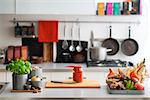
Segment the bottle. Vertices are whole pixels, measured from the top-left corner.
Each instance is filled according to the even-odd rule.
[[[73,74],[73,81],[77,82],[78,83],[82,82],[83,80],[83,74],[81,68],[81,66],[74,66],[73,71],[74,71]]]
[[[77,82],[78,83],[82,82],[83,80],[83,73],[81,67],[82,66],[66,66],[69,68],[73,68],[73,81]]]

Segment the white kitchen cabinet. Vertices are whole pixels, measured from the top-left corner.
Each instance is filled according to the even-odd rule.
[[[94,0],[16,0],[16,14],[66,14],[71,15],[69,14],[85,15],[95,15],[95,7]]]
[[[7,77],[6,81],[8,82],[12,82],[12,72],[7,72]]]
[[[0,82],[12,82],[12,72],[0,72]]]
[[[5,82],[6,80],[6,76],[5,72],[0,72],[0,82]]]
[[[0,14],[14,14],[15,12],[15,0],[0,0]]]

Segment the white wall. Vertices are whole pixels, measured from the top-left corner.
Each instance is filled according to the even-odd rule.
[[[75,20],[78,18],[81,20],[93,20],[112,21],[139,21],[142,23],[138,25],[134,24],[130,24],[132,28],[132,30],[131,37],[135,39],[136,39],[139,44],[139,50],[137,54],[133,56],[129,57],[124,55],[120,49],[119,53],[114,56],[109,56],[108,59],[114,58],[117,59],[119,58],[123,60],[132,61],[136,63],[139,61],[141,61],[145,56],[150,62],[150,54],[149,49],[150,51],[150,44],[149,46],[150,41],[149,36],[150,38],[150,27],[149,29],[150,23],[150,18],[149,20],[150,14],[149,8],[150,4],[150,1],[148,0],[143,0],[143,14],[140,16],[84,16],[62,15],[17,15],[0,15],[0,48],[4,48],[8,46],[9,45],[17,45],[21,44],[21,39],[19,38],[14,38],[14,32],[13,28],[14,24],[9,21],[15,17],[19,20],[38,20],[42,19],[48,20],[52,19],[65,20]],[[84,24],[82,23],[80,24],[81,28],[81,39],[89,41],[90,35],[90,31],[93,30],[94,32],[94,36],[97,38],[107,38],[109,35],[109,30],[108,28],[110,24]],[[113,24],[112,22],[112,37],[122,39],[124,39],[128,37],[128,28],[129,24]],[[59,39],[63,39],[63,23],[59,23]],[[67,39],[71,39],[70,36],[70,29],[72,25],[72,23],[67,23]],[[78,35],[74,35],[74,39],[78,39],[77,36]],[[74,34],[77,34],[76,29],[74,33]],[[95,42],[95,45],[100,44]]]
[[[21,39],[17,38],[14,37],[14,31],[13,27],[14,25],[8,21],[11,20],[13,17],[13,15],[0,15],[0,48],[5,48],[9,45],[17,45],[21,44]]]

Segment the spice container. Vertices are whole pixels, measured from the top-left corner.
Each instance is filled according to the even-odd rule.
[[[83,76],[81,68],[81,66],[74,66],[73,72],[74,70],[73,75],[73,81],[77,82],[78,83],[83,81]]]
[[[82,82],[83,80],[83,72],[81,66],[68,66],[66,67],[73,68],[73,81],[77,82],[78,83]]]
[[[116,15],[120,15],[121,14],[120,7],[120,3],[114,3],[113,10],[113,14]]]
[[[123,2],[123,15],[129,15],[130,14],[129,9],[129,2]]]
[[[97,4],[98,8],[98,15],[105,15],[105,4],[103,3],[99,3]]]
[[[106,6],[107,11],[107,15],[113,15],[113,3],[107,3],[107,8]]]

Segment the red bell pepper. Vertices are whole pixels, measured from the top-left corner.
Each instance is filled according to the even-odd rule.
[[[139,76],[136,74],[135,70],[131,72],[130,75],[131,78],[135,78],[139,80],[140,80]]]

